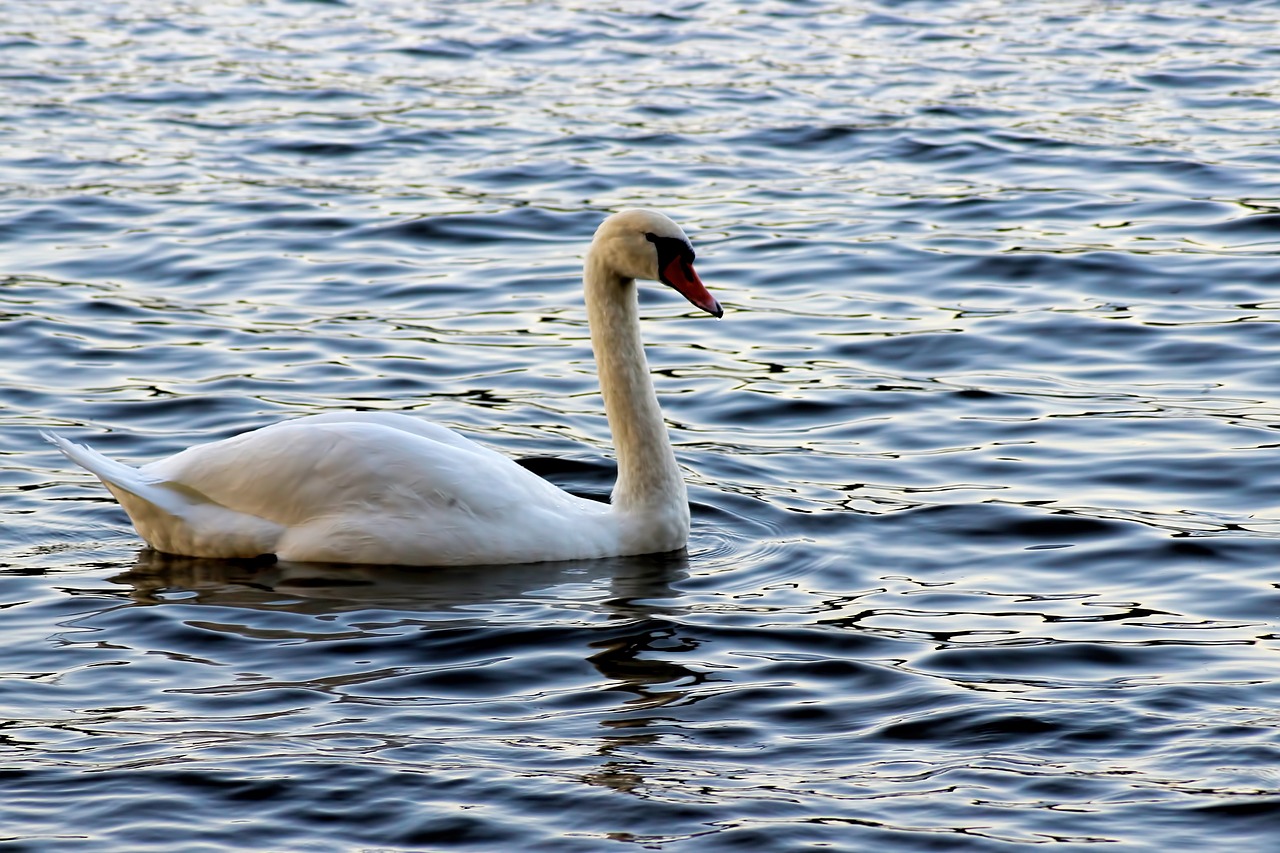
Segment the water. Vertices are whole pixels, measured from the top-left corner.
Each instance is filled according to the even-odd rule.
[[[948,850],[1271,851],[1280,832],[1280,403],[1279,89],[1276,3],[708,2],[699,3],[117,2],[7,3],[0,21],[0,638],[0,838],[10,850]],[[614,471],[580,304],[578,269],[589,235],[606,212],[638,204],[668,210],[695,239],[702,277],[727,308],[717,323],[659,287],[644,291],[645,334],[673,439],[690,484],[695,526],[687,556],[473,570],[418,571],[205,562],[148,553],[104,490],[38,438],[49,427],[135,464],[290,416],[352,407],[414,412],[498,447],[579,494],[607,495]]]

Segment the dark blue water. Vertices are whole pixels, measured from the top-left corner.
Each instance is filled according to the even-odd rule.
[[[1280,7],[1273,3],[699,2],[682,3],[116,2],[7,3],[0,24],[0,843],[13,850],[1079,851],[1274,850],[1280,835],[1280,501]],[[491,443],[580,494],[607,495],[614,473],[580,299],[578,271],[589,235],[607,212],[639,204],[668,211],[694,238],[702,277],[727,308],[717,324],[659,288],[642,296],[650,358],[694,506],[688,555],[477,570],[394,570],[205,562],[148,553],[105,490],[38,438],[49,427],[135,464],[290,416],[348,408],[410,411]]]

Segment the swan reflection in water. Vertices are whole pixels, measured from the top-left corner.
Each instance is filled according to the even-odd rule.
[[[607,592],[599,590],[585,602],[605,608],[613,618],[635,618],[663,612],[658,600],[676,597],[670,584],[688,575],[688,556],[685,552],[500,566],[439,567],[427,570],[412,567],[259,560],[228,560],[185,557],[142,548],[132,568],[110,579],[133,588],[129,597],[142,604],[200,604],[312,614],[355,611],[373,606],[416,612],[438,611],[453,612],[465,606],[548,598],[546,591],[558,586],[608,583]]]
[[[386,654],[404,654],[387,632],[398,624],[420,631],[474,628],[485,658],[504,651],[514,658],[526,658],[535,678],[540,655],[578,652],[605,681],[588,689],[616,696],[592,715],[600,729],[595,753],[599,763],[579,775],[581,782],[626,791],[643,784],[645,765],[630,754],[634,748],[657,741],[661,722],[653,711],[688,698],[689,691],[706,681],[706,674],[679,661],[679,657],[697,647],[697,641],[685,636],[671,601],[678,595],[672,585],[688,576],[689,561],[685,552],[551,563],[424,570],[405,567],[201,559],[141,550],[132,568],[110,580],[130,586],[129,598],[142,605],[230,608],[246,610],[242,619],[222,614],[216,621],[183,615],[188,624],[273,644],[355,639],[393,642]],[[282,612],[320,618],[343,614],[341,636],[316,634],[311,618],[299,624],[254,614]],[[563,626],[565,636],[550,649],[544,641],[525,647],[531,624],[555,632]],[[430,637],[421,644],[422,665],[431,667]],[[360,628],[360,614],[376,615],[377,628]],[[314,680],[327,680],[333,673],[316,671]],[[502,639],[503,628],[513,629],[509,642]],[[386,659],[369,669],[385,667]]]
[[[159,608],[184,625],[182,642],[168,628],[158,635],[121,635],[125,625],[156,625],[156,619],[105,621],[113,644],[227,664],[190,683],[167,685],[165,694],[197,694],[201,701],[246,701],[248,694],[280,688],[316,690],[310,712],[323,717],[334,700],[345,724],[378,731],[379,707],[388,706],[392,721],[407,708],[419,708],[422,720],[481,715],[500,737],[514,724],[538,742],[557,744],[564,734],[564,701],[573,705],[569,739],[564,748],[580,757],[571,773],[582,784],[640,795],[653,775],[668,770],[645,755],[689,712],[714,676],[700,663],[699,640],[685,623],[684,593],[676,587],[690,576],[686,552],[523,565],[423,570],[403,567],[218,560],[173,556],[143,548],[127,571],[112,578],[136,607]],[[386,742],[402,762],[407,751],[431,762],[452,726],[427,731],[404,731]],[[208,642],[207,630],[238,640],[233,646]],[[478,666],[475,690],[466,687],[466,669]],[[589,668],[566,666],[566,657],[579,657]],[[513,721],[512,701],[528,707]],[[216,731],[221,726],[206,719],[200,725]],[[437,676],[461,678],[440,686]]]

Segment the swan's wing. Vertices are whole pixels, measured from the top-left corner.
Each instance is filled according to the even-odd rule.
[[[569,495],[506,457],[443,428],[403,419],[317,417],[282,423],[222,441],[197,446],[136,470],[91,451],[54,438],[68,456],[99,476],[125,507],[144,538],[158,550],[199,556],[240,558],[269,552],[288,560],[446,565],[523,562],[599,556],[616,551],[619,530],[608,506]]]
[[[426,517],[446,511],[499,520],[515,508],[529,503],[565,505],[579,501],[505,457],[442,428],[411,431],[372,421],[307,418],[278,424],[215,443],[194,447],[141,469],[147,477],[191,489],[222,505],[290,527],[337,513],[375,513],[403,517]]]
[[[496,452],[450,433],[442,439],[372,421],[306,419],[286,422],[209,445],[195,447],[143,469],[144,474],[197,493],[230,510],[261,519],[285,529],[274,552],[283,559],[432,565],[523,562],[597,556],[616,546],[617,533],[608,506],[572,496]]]

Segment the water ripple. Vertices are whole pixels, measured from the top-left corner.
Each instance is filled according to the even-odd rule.
[[[1273,16],[1262,5],[1031,3],[1010,14],[985,4],[702,3],[695,8],[297,3],[24,5],[0,24],[6,94],[0,125],[0,553],[7,662],[0,676],[5,842],[16,849],[260,849],[429,849],[1007,849],[1031,846],[1270,850],[1276,810],[1278,479],[1266,461],[1277,445],[1277,179]],[[145,552],[116,503],[38,437],[51,426],[134,463],[295,415],[346,408],[409,411],[493,444],[571,492],[606,500],[615,474],[579,297],[581,252],[605,213],[633,204],[672,210],[698,245],[700,273],[728,309],[722,322],[699,321],[667,290],[642,292],[649,357],[690,493],[695,526],[687,555],[446,571],[190,560]]]

